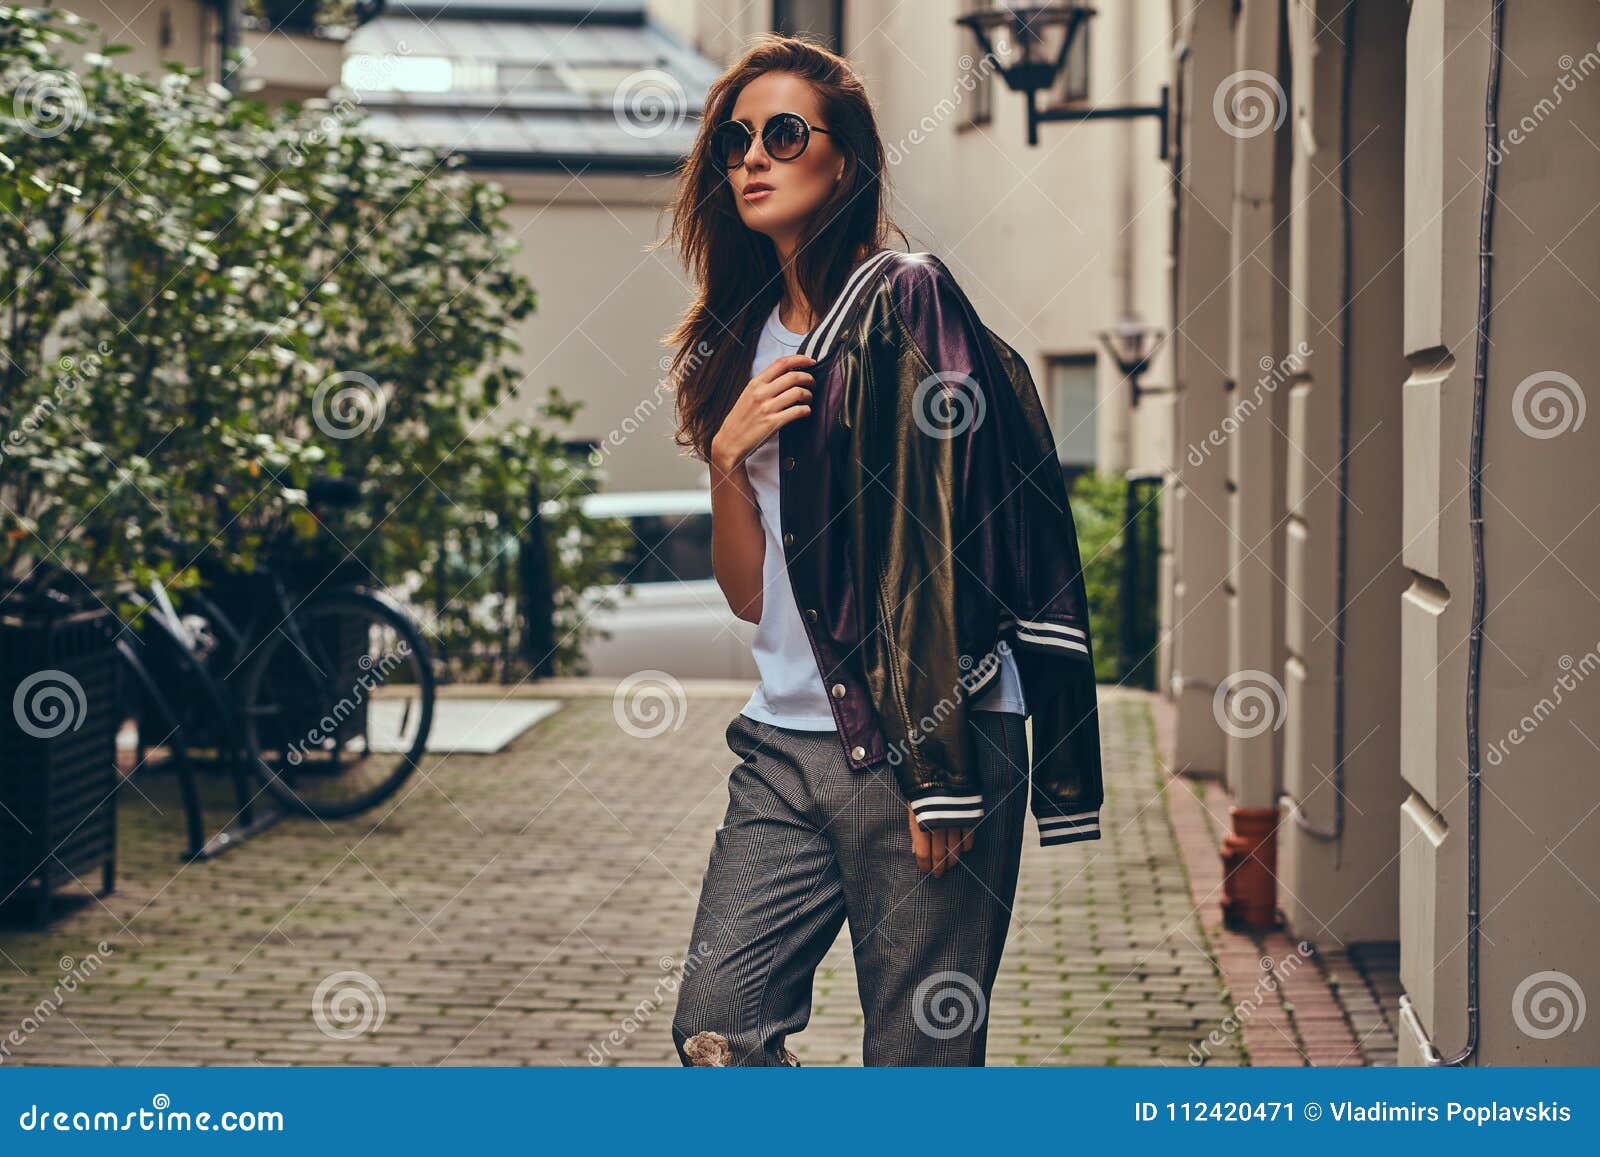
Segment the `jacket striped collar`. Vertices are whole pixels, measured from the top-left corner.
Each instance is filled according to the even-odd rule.
[[[898,254],[896,250],[882,249],[860,264],[850,276],[832,306],[816,326],[810,331],[797,350],[798,354],[820,360],[832,349],[852,308],[862,296],[878,271],[882,270]]]

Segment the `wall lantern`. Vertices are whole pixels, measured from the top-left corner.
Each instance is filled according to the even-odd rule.
[[[1164,332],[1159,328],[1145,323],[1133,315],[1123,315],[1112,328],[1102,331],[1098,335],[1104,347],[1130,384],[1132,405],[1137,407],[1140,397],[1140,381],[1164,339]]]
[[[1156,117],[1160,125],[1160,157],[1168,158],[1169,86],[1162,86],[1159,104],[1091,107],[1063,106],[1039,110],[1037,103],[1038,92],[1052,88],[1060,77],[1076,33],[1096,13],[1093,8],[1073,0],[1050,4],[1002,7],[975,11],[956,19],[956,23],[969,28],[977,39],[982,58],[993,59],[1009,89],[1024,94],[1026,101],[1028,145],[1038,144],[1037,127],[1040,122]]]

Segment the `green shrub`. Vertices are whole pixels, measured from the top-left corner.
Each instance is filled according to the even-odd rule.
[[[1094,644],[1096,680],[1115,683],[1121,675],[1120,634],[1121,626],[1120,585],[1122,558],[1122,532],[1127,486],[1122,477],[1086,471],[1075,479],[1069,498],[1077,532]]]
[[[161,578],[177,589],[198,581],[198,564],[249,571],[285,544],[332,540],[382,581],[407,584],[457,654],[481,649],[481,618],[423,588],[456,584],[466,600],[482,567],[452,579],[449,545],[491,532],[508,549],[525,522],[529,480],[539,478],[562,534],[593,535],[574,500],[589,488],[589,467],[564,455],[554,428],[569,423],[576,407],[556,395],[537,412],[545,427],[496,419],[521,382],[512,327],[536,307],[535,291],[513,267],[502,193],[426,152],[408,152],[365,133],[352,111],[319,102],[280,110],[236,98],[180,67],[151,82],[115,68],[109,49],[68,70],[58,49],[81,36],[75,18],[53,10],[0,9],[0,155],[0,484],[0,579],[10,586],[45,567],[102,593],[119,583]],[[306,486],[319,475],[360,482],[361,504],[324,522],[307,508]],[[563,563],[556,576],[557,612],[572,605],[586,573]],[[584,637],[582,624],[569,619],[560,658],[569,662]]]

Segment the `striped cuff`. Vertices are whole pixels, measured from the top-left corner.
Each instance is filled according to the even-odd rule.
[[[1085,655],[1089,655],[1088,634],[1084,629],[1068,625],[1036,620],[1018,619],[1006,614],[1000,621],[1001,630],[1014,627],[1017,641],[1026,642],[1040,648],[1048,648]]]
[[[1050,846],[1100,838],[1099,809],[1069,814],[1037,818],[1041,846]]]
[[[910,801],[913,813],[920,826],[926,830],[954,827],[973,827],[984,815],[983,797],[979,794],[953,795],[946,794],[925,796]]]

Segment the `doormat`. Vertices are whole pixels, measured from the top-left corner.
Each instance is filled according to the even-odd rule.
[[[559,710],[564,704],[558,700],[509,700],[441,698],[436,700],[426,748],[428,752],[489,754],[499,752],[530,727]],[[415,733],[409,726],[402,735],[405,701],[380,698],[369,703],[369,721],[374,749],[383,752],[399,752],[410,748],[409,737]]]

